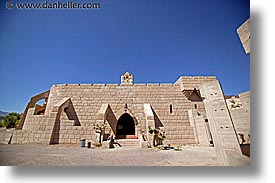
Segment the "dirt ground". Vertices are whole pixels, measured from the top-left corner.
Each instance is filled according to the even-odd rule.
[[[215,149],[210,147],[183,147],[181,151],[169,150],[160,150],[155,148],[145,149],[135,147],[133,148],[122,148],[109,149],[97,148],[93,149],[89,148],[81,148],[77,146],[55,145],[46,146],[38,145],[0,145],[0,165],[11,166],[216,166],[217,164]]]

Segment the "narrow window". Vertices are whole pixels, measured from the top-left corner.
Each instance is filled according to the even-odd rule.
[[[194,108],[197,109],[197,104],[196,105],[195,103]]]
[[[171,103],[170,105],[170,114],[174,113],[173,112],[173,107]]]

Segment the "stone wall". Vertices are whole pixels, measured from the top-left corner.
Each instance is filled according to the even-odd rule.
[[[6,130],[6,128],[0,128],[0,144],[9,144],[10,141],[13,133],[14,132],[10,130]]]
[[[244,22],[237,30],[237,32],[239,36],[241,42],[246,54],[250,54],[250,18]]]
[[[187,109],[191,107],[191,102],[183,95],[178,86],[171,84],[137,84],[124,86],[120,85],[102,85],[95,84],[93,85],[57,85],[52,87],[46,110],[46,114],[50,113],[51,106],[60,100],[65,97],[71,98],[74,109],[79,121],[80,125],[91,129],[98,119],[98,112],[102,104],[105,103],[109,104],[114,114],[114,117],[118,120],[120,116],[124,113],[124,105],[127,104],[130,112],[136,119],[138,123],[136,127],[136,133],[138,133],[140,129],[146,130],[144,110],[144,103],[149,103],[158,118],[158,125],[164,126],[166,132],[167,140],[171,140],[177,141],[180,143],[195,143],[194,138],[193,130],[190,126],[190,123],[188,117]],[[66,118],[66,116],[63,112],[61,119]],[[172,113],[170,113],[170,105],[172,105]]]
[[[250,142],[250,91],[248,91],[246,92],[240,93],[237,97],[233,97],[226,99],[227,105],[230,112],[230,114],[234,123],[234,124],[238,138],[240,144],[249,144]],[[241,137],[243,134],[243,140],[242,137]]]
[[[203,83],[217,80],[215,76],[182,76],[175,82],[175,86],[176,85],[180,86],[181,91],[188,90],[193,90],[195,88],[200,89],[200,85]]]
[[[236,163],[242,164],[241,159],[242,161],[242,154],[241,149],[238,142],[235,129],[228,109],[224,97],[223,92],[220,85],[218,81],[213,81],[211,82],[203,83],[201,86],[201,92],[204,99],[205,107],[209,122],[209,124],[214,143],[214,146],[216,150],[219,164],[225,166],[236,165]]]
[[[30,108],[27,113],[26,119],[24,125],[22,129],[25,130],[31,130],[29,131],[36,130],[45,131],[46,127],[46,123],[47,117],[43,115],[36,115],[34,114],[35,110],[35,108]]]
[[[175,84],[159,84],[155,83],[122,85],[114,84],[63,84],[53,85],[49,92],[47,100],[46,110],[44,115],[34,115],[34,107],[27,110],[26,118],[24,122],[23,130],[14,134],[15,136],[13,143],[28,143],[28,136],[31,142],[47,144],[58,143],[78,144],[80,138],[84,138],[90,141],[96,142],[96,134],[93,128],[96,123],[106,120],[108,123],[105,133],[115,133],[115,126],[121,115],[125,113],[125,104],[127,104],[127,111],[132,117],[136,123],[135,130],[135,135],[138,136],[141,130],[147,131],[146,119],[148,120],[145,114],[144,108],[144,104],[148,104],[151,108],[154,117],[153,122],[153,128],[162,128],[166,133],[165,143],[169,143],[173,145],[195,144],[199,144],[197,131],[191,124],[188,109],[194,109],[194,115],[201,131],[203,128],[203,122],[207,117],[204,104],[199,96],[199,90],[192,94],[193,88],[200,89],[201,84],[216,80],[215,76],[202,76],[194,77],[184,76],[179,78]],[[108,105],[108,111],[105,116],[100,113],[103,105]],[[200,141],[206,146],[210,139],[206,141]],[[36,136],[43,140],[31,140]],[[25,138],[20,141],[21,136]],[[199,115],[202,117],[195,117]]]

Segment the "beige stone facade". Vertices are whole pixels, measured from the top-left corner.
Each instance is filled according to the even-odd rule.
[[[239,36],[241,42],[246,54],[250,54],[250,18],[244,22],[237,30],[237,32]]]
[[[126,72],[121,78],[121,84],[62,84],[54,85],[47,91],[32,97],[26,108],[22,119],[17,130],[14,131],[11,142],[13,144],[25,144],[29,143],[44,144],[78,144],[80,139],[83,138],[94,143],[98,141],[98,134],[93,126],[105,124],[103,135],[103,144],[111,134],[117,139],[135,139],[139,141],[142,147],[146,144],[152,143],[153,137],[148,130],[150,128],[157,129],[165,133],[165,144],[169,144],[173,146],[180,146],[189,145],[196,146],[215,147],[219,158],[222,165],[228,165],[232,164],[232,155],[235,162],[236,158],[241,156],[240,141],[237,134],[240,133],[249,134],[249,96],[247,93],[241,94],[236,98],[225,98],[219,82],[215,76],[182,76],[174,83],[154,83],[140,84],[134,83],[133,76]],[[45,104],[41,105],[35,103],[41,99],[45,99]],[[242,108],[236,108],[237,104],[232,101],[237,99]]]
[[[237,96],[234,96],[230,98],[226,99],[226,100],[230,114],[234,123],[234,124],[238,138],[240,144],[250,144],[250,92],[248,91],[246,92],[241,93]]]

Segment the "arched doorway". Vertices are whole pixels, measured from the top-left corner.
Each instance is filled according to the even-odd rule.
[[[135,123],[133,119],[128,113],[124,113],[119,119],[117,123],[116,130],[116,138],[133,138],[135,135]]]

